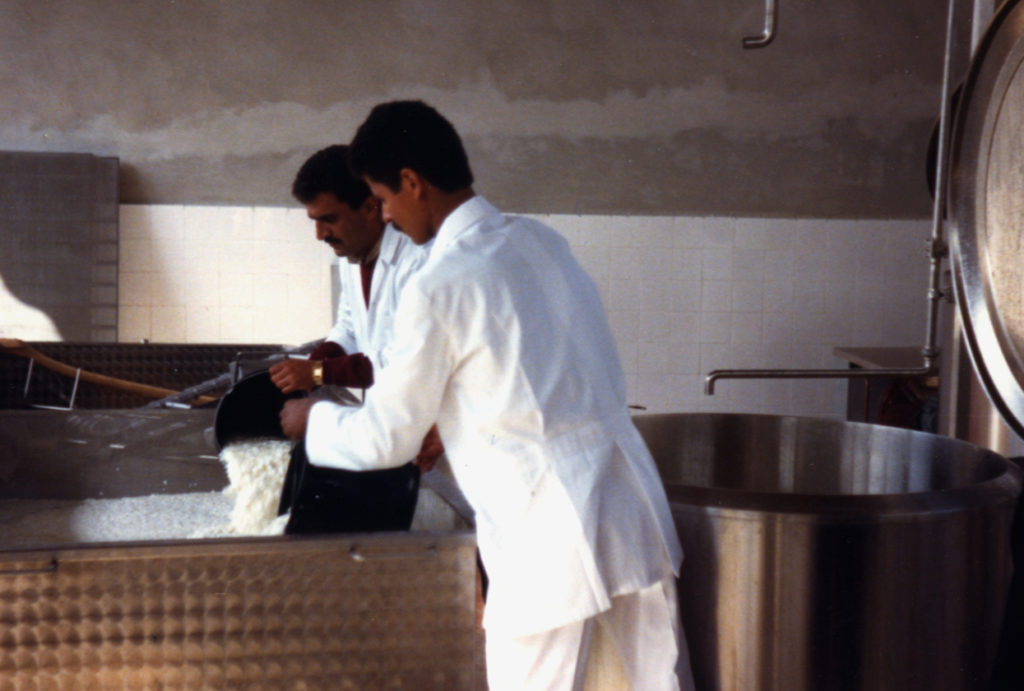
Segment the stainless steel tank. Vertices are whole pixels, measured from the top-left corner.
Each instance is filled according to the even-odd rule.
[[[371,533],[59,543],[48,538],[13,547],[5,512],[0,510],[0,689],[358,689],[435,689],[439,691],[484,689],[483,634],[476,622],[476,542],[471,530],[420,530]],[[90,411],[0,411],[0,501],[107,499],[221,490],[228,482],[213,441],[214,410],[132,410]],[[67,532],[52,525],[54,535]]]
[[[790,691],[830,689],[984,689],[993,664],[1011,572],[1010,532],[1022,472],[1000,455],[965,442],[909,430],[812,418],[717,414],[665,414],[634,417],[659,466],[686,555],[680,579],[680,608],[698,688]]]

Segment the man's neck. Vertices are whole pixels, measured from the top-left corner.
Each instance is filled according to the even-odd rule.
[[[476,195],[471,186],[451,193],[438,193],[433,200],[431,207],[432,228],[434,235],[438,232],[445,219],[456,209]]]
[[[349,263],[362,265],[371,263],[375,261],[379,255],[383,237],[384,225],[381,224],[379,233],[375,242],[361,255],[348,258]]]

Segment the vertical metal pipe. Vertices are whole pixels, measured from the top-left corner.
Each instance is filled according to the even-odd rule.
[[[943,296],[940,283],[942,262],[948,254],[948,246],[944,238],[943,228],[947,193],[948,137],[951,103],[951,60],[954,29],[954,13],[956,0],[949,0],[947,11],[947,25],[944,49],[943,70],[937,147],[936,151],[935,190],[930,248],[930,264],[928,298],[929,304],[926,322],[925,345],[922,351],[925,366],[931,368],[938,354],[937,341],[937,327],[940,302]]]

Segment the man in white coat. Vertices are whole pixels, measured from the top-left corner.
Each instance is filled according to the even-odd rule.
[[[285,393],[309,389],[324,384],[366,389],[373,383],[374,371],[386,364],[392,335],[394,314],[401,291],[410,277],[425,261],[428,253],[382,219],[379,202],[362,179],[352,175],[348,168],[348,147],[336,144],[318,151],[300,167],[292,186],[293,196],[306,207],[308,217],[314,222],[317,239],[329,245],[342,261],[338,266],[340,289],[336,322],[322,344],[311,353],[308,360],[288,359],[270,368],[271,380]]]
[[[358,410],[306,399],[289,401],[281,413],[282,427],[291,438],[303,438],[312,464],[358,470],[398,465],[415,452],[424,433],[435,421],[456,479],[475,512],[478,547],[490,581],[484,616],[488,683],[492,689],[581,689],[594,635],[610,640],[632,689],[689,689],[692,679],[676,606],[675,580],[683,556],[656,466],[628,414],[624,376],[596,287],[574,259],[566,242],[550,228],[525,218],[505,216],[471,190],[473,179],[459,135],[444,117],[422,102],[393,102],[375,107],[349,147],[353,172],[364,177],[383,206],[383,215],[418,244],[433,242],[428,261],[407,286],[396,314],[393,355]]]

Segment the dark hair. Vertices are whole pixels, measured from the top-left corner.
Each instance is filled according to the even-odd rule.
[[[400,170],[407,168],[417,172],[431,184],[446,193],[455,192],[472,186],[473,176],[461,140],[451,123],[433,108],[421,101],[396,101],[375,106],[356,134],[349,148],[349,162],[352,173],[360,177],[366,177],[383,184],[396,192],[400,186]]]
[[[360,177],[351,175],[348,165],[348,157],[349,147],[342,145],[332,145],[317,152],[303,164],[296,175],[292,187],[292,195],[303,204],[311,203],[321,193],[331,193],[354,210],[359,208],[370,195],[369,187]]]

